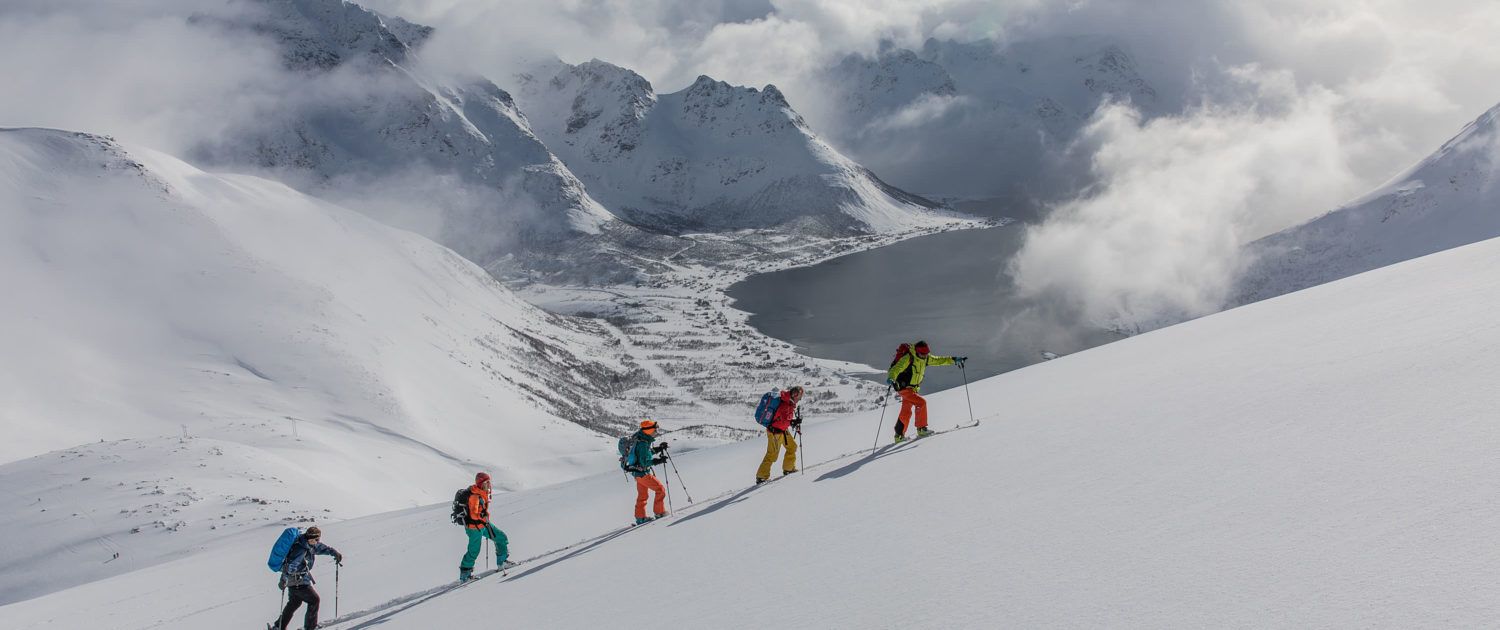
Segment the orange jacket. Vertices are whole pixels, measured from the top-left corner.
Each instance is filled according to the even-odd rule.
[[[468,501],[468,523],[465,527],[476,529],[480,529],[489,522],[488,506],[490,498],[490,492],[482,487],[475,485],[470,487],[470,493]]]

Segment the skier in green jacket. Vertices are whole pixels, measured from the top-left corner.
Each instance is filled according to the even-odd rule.
[[[897,391],[902,401],[895,428],[895,442],[904,442],[907,423],[915,410],[917,437],[924,437],[932,433],[927,427],[928,423],[925,399],[919,393],[926,369],[929,365],[956,365],[961,367],[968,357],[958,357],[930,355],[928,343],[920,340],[914,344],[901,344],[888,371],[888,384]]]

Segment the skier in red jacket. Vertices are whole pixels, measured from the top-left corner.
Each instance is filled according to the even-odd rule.
[[[779,405],[776,410],[773,420],[767,430],[767,451],[757,471],[756,484],[769,480],[772,466],[783,447],[786,451],[782,466],[783,475],[797,472],[796,462],[797,444],[792,435],[793,429],[800,433],[801,419],[796,407],[803,395],[803,387],[795,386],[781,392]]]

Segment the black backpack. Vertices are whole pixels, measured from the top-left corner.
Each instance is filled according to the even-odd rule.
[[[904,370],[895,377],[896,382],[898,388],[904,388],[909,386],[913,373],[913,365],[917,359],[913,354],[911,364]],[[891,361],[890,366],[893,369],[899,361],[905,356],[912,353],[913,344],[905,343],[901,343]]]
[[[451,519],[453,523],[460,525],[468,525],[468,502],[471,495],[471,487],[465,487],[456,493],[452,506]]]

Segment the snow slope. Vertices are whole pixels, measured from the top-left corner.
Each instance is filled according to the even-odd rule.
[[[335,628],[431,628],[473,623],[475,614],[514,627],[582,628],[614,625],[624,610],[662,627],[764,628],[1037,627],[1479,627],[1491,625],[1500,608],[1492,594],[1500,579],[1499,507],[1500,463],[1491,453],[1500,431],[1490,419],[1500,397],[1492,383],[1500,373],[1500,327],[1491,315],[1500,302],[1500,241],[1490,240],[1199,319],[975,383],[971,392],[981,426],[870,453],[873,413],[810,425],[805,474],[745,493],[759,445],[735,444],[680,456],[678,466],[696,501],[665,522],[621,532],[633,494],[618,472],[503,497],[495,511],[523,565],[454,592],[382,608],[451,579],[463,539],[436,505],[331,525],[324,538],[348,556],[340,579],[341,611],[379,609]],[[277,604],[272,575],[259,567],[274,530],[241,534],[197,556],[0,608],[0,623],[12,627],[184,628],[246,623],[270,616]],[[932,395],[934,426],[947,427],[968,417],[964,391]],[[331,601],[331,566],[319,572],[325,602]]]
[[[162,153],[122,147],[107,138],[52,130],[0,129],[0,281],[9,300],[0,315],[0,425],[6,437],[0,444],[0,540],[7,567],[0,575],[0,602],[148,564],[240,528],[309,517],[344,518],[437,501],[447,496],[449,481],[486,467],[504,489],[542,485],[612,461],[611,444],[597,430],[615,430],[600,402],[643,378],[594,323],[548,315],[509,293],[482,270],[444,248],[264,179],[208,174]]]
[[[1468,125],[1432,155],[1381,188],[1352,203],[1306,223],[1261,239],[1247,246],[1248,266],[1238,281],[1231,304],[1242,304],[1272,297],[1457,246],[1500,236],[1500,104]]]
[[[427,235],[484,266],[518,250],[555,249],[559,241],[599,233],[615,221],[535,136],[509,94],[482,77],[441,77],[422,66],[415,48],[432,33],[429,28],[380,15],[344,0],[255,0],[241,22],[203,25],[253,32],[274,43],[288,68],[287,89],[297,89],[297,96],[276,101],[276,107],[224,137],[206,140],[192,159],[215,167],[264,170],[302,190],[352,204],[388,223]]]
[[[597,60],[573,66],[554,59],[518,76],[517,98],[540,137],[612,212],[637,225],[672,232],[776,227],[792,223],[811,224],[819,233],[887,232],[935,223],[934,204],[889,186],[818,138],[773,85],[760,89],[733,86],[703,76],[681,92],[658,95],[647,80],[632,71]]]

